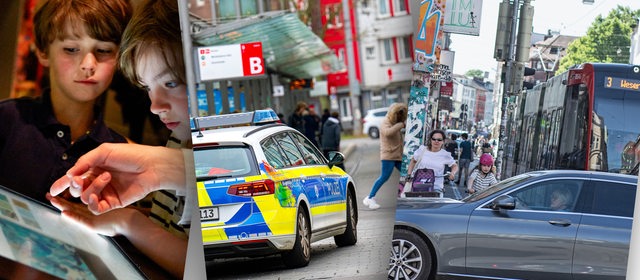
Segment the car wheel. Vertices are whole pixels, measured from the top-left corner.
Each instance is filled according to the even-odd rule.
[[[356,206],[357,205],[354,201],[354,197],[352,196],[351,192],[347,192],[346,209],[347,221],[347,225],[346,229],[344,233],[340,235],[334,236],[334,240],[337,246],[341,247],[348,246],[356,244],[357,240],[357,226],[358,218]]]
[[[287,252],[282,253],[282,259],[286,267],[294,268],[307,266],[310,260],[311,251],[310,240],[310,227],[306,212],[304,208],[300,208],[298,212],[297,218],[296,233],[296,238],[294,246],[292,250]]]
[[[388,279],[407,279],[411,280],[418,279],[427,279],[431,273],[432,265],[431,256],[429,248],[425,241],[418,235],[410,231],[403,229],[394,229],[388,275]]]
[[[379,130],[379,129],[375,127],[371,127],[369,130],[369,133],[368,133],[371,138],[375,139],[379,138],[380,135]]]

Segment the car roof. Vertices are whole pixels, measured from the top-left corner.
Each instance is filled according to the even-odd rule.
[[[593,179],[602,179],[619,181],[635,183],[638,179],[637,176],[617,173],[596,171],[572,170],[541,170],[539,171],[533,171],[525,173],[535,177],[543,176],[546,177],[563,177],[570,176],[585,177],[589,177]]]
[[[212,143],[237,143],[256,144],[266,137],[275,133],[285,131],[294,131],[296,130],[284,124],[277,123],[275,124],[262,125],[242,126],[214,129],[192,132],[193,146],[195,147]]]
[[[371,112],[371,113],[384,111],[388,111],[389,107],[383,107],[381,108],[370,109],[366,112],[368,113]]]

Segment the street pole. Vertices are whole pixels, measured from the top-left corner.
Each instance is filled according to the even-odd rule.
[[[349,92],[350,96],[353,120],[353,135],[360,135],[362,130],[360,120],[361,120],[360,101],[359,103],[360,94],[359,81],[357,80],[355,64],[355,56],[351,23],[351,13],[350,4],[351,0],[342,0],[344,23],[345,45],[347,57],[347,68],[349,83]]]
[[[503,82],[503,89],[501,107],[501,117],[499,133],[499,142],[497,156],[495,164],[496,164],[497,178],[500,179],[506,170],[506,164],[503,165],[504,151],[506,143],[506,133],[507,111],[509,96],[512,93],[510,87],[512,79],[512,65],[515,55],[514,51],[517,29],[517,20],[519,4],[519,0],[514,0],[511,7],[512,10],[511,15],[512,16],[509,40],[505,62],[506,69],[505,74],[505,79]]]

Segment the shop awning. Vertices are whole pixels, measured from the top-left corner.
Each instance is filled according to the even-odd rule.
[[[254,42],[262,42],[263,53],[267,68],[285,75],[297,78],[311,78],[323,75],[343,69],[344,66],[322,40],[300,21],[297,15],[293,13],[286,13],[281,12],[271,12],[215,26],[206,27],[194,33],[193,38],[196,43],[203,46],[211,46],[235,44]]]

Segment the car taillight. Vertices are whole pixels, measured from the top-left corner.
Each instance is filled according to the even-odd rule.
[[[228,188],[227,193],[230,195],[243,196],[247,197],[265,195],[274,194],[275,190],[275,185],[274,181],[269,179],[265,180],[247,183],[232,185]]]

